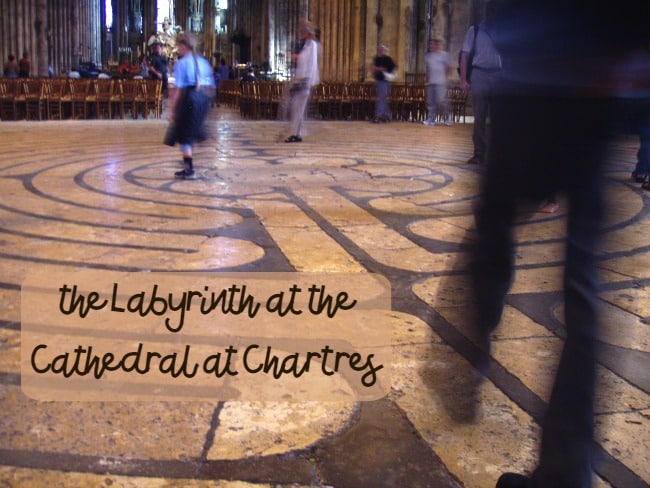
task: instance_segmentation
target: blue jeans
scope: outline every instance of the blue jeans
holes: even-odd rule
[[[390,87],[390,82],[383,80],[381,81],[376,81],[376,95],[375,118],[378,119],[384,119],[389,120],[391,117],[391,113],[388,99]]]

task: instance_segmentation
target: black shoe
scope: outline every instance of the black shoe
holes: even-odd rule
[[[284,140],[287,144],[288,143],[302,142],[302,138],[300,136],[296,135],[293,135]]]
[[[175,177],[178,179],[188,180],[192,180],[197,179],[196,173],[192,170],[184,170],[186,169],[179,171],[175,172]]]
[[[527,488],[531,487],[529,478],[523,475],[515,473],[503,473],[498,480],[495,488]]]
[[[637,183],[642,183],[649,177],[648,173],[643,173],[635,171],[633,171],[631,175],[632,182],[633,181]]]
[[[481,159],[477,156],[475,155],[467,161],[467,164],[473,164],[480,165],[481,163]]]

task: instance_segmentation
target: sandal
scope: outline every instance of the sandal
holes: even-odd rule
[[[552,202],[547,201],[539,207],[537,211],[540,213],[553,214],[557,212],[559,208],[559,207],[558,203],[554,202],[550,201]]]
[[[632,172],[631,177],[632,181],[633,181],[637,183],[643,183],[647,181],[650,175],[647,173],[643,173],[637,172],[636,170]]]
[[[641,188],[646,190],[650,190],[650,175],[646,175],[645,179],[642,184]]]
[[[302,138],[300,136],[296,135],[293,135],[284,140],[287,143],[302,142]]]

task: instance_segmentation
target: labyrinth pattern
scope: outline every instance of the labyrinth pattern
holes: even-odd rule
[[[462,376],[471,370],[465,356],[472,345],[466,335],[467,295],[466,251],[473,234],[472,208],[480,169],[464,163],[471,154],[471,125],[428,127],[408,122],[376,125],[360,122],[307,121],[303,144],[279,143],[280,121],[244,121],[227,109],[212,115],[210,140],[195,148],[194,160],[199,180],[181,181],[172,178],[180,166],[179,150],[161,144],[166,124],[160,120],[0,122],[3,154],[0,164],[0,409],[0,483],[4,486],[287,486],[352,488],[374,486],[491,488],[502,471],[528,471],[535,467],[540,422],[564,336],[561,297],[565,201],[556,215],[522,211],[517,227],[516,275],[502,323],[494,335],[493,366],[480,391],[480,411],[468,413]],[[21,285],[27,276],[81,269],[140,272],[369,272],[383,274],[391,283],[392,387],[388,396],[375,402],[38,402],[21,392]],[[650,193],[630,181],[639,141],[624,137],[613,147],[607,174],[608,218],[599,264],[603,285],[601,305],[604,325],[599,373],[597,486],[628,488],[650,485],[650,244]]]

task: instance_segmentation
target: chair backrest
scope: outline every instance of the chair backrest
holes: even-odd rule
[[[405,82],[408,84],[424,84],[426,80],[426,73],[408,72],[406,73],[405,74]]]
[[[23,84],[26,97],[30,99],[38,99],[41,97],[43,80],[40,78],[26,78]]]
[[[43,85],[43,93],[45,98],[51,100],[60,99],[64,86],[67,82],[67,80],[59,78],[53,78],[44,80]]]
[[[121,85],[122,89],[121,94],[123,99],[130,100],[134,99],[137,96],[138,86],[141,80],[129,79],[121,80]]]
[[[2,96],[6,98],[12,99],[16,93],[17,88],[18,90],[20,80],[16,78],[2,78],[1,80],[3,84],[4,88],[4,92]]]
[[[143,84],[145,96],[147,100],[157,100],[162,94],[162,81],[154,79],[145,79]]]
[[[71,79],[70,81],[72,88],[72,94],[74,99],[82,100],[86,98],[90,87],[90,79],[84,78],[86,79]]]
[[[98,100],[109,100],[111,96],[113,88],[113,80],[109,79],[99,79],[95,81],[96,93]]]

